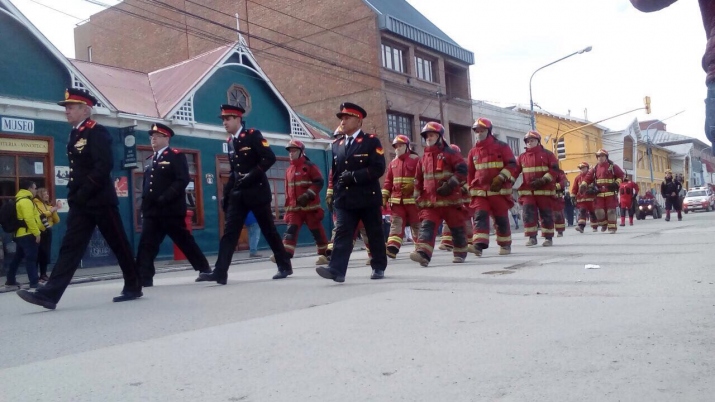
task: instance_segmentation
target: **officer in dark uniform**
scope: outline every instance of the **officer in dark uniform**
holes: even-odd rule
[[[253,129],[245,129],[242,125],[242,117],[245,111],[241,106],[222,105],[220,117],[226,130],[231,136],[227,139],[229,152],[228,156],[231,168],[229,179],[223,191],[222,207],[226,215],[223,235],[220,241],[218,256],[213,272],[200,274],[196,281],[214,281],[220,284],[227,284],[227,272],[248,212],[252,211],[263,234],[274,254],[278,270],[273,279],[285,278],[293,273],[289,255],[286,251],[275,226],[271,207],[272,193],[266,174],[268,170],[275,162],[276,158],[268,143],[259,130]]]
[[[124,277],[124,287],[120,296],[114,297],[113,302],[133,300],[142,296],[140,280],[134,261],[132,250],[127,238],[118,209],[118,201],[111,175],[114,163],[112,153],[112,140],[108,131],[90,118],[96,99],[85,90],[67,89],[64,100],[57,103],[65,108],[66,119],[73,127],[68,142],[67,149],[70,168],[67,199],[70,208],[67,219],[67,229],[62,241],[57,262],[46,285],[38,289],[34,293],[22,290],[17,293],[23,300],[50,309],[55,308],[72,278],[88,245],[95,227],[98,227],[105,240],[117,258]]]
[[[359,221],[363,221],[369,239],[382,239],[382,201],[381,188],[379,179],[384,174],[386,166],[384,151],[378,138],[373,134],[367,134],[362,131],[362,121],[368,115],[363,108],[353,103],[343,103],[337,116],[341,121],[341,127],[346,137],[340,141],[333,156],[332,169],[332,177],[334,192],[333,202],[337,215],[336,232],[329,267],[319,267],[315,270],[321,277],[339,282],[344,282],[350,255],[352,251],[353,237]],[[386,250],[383,242],[371,248],[372,256],[371,265],[373,269],[371,279],[382,279],[387,263]]]
[[[209,263],[185,225],[186,207],[186,188],[190,181],[187,159],[180,151],[169,146],[170,138],[174,136],[173,129],[158,123],[152,126],[149,133],[154,154],[148,158],[153,160],[144,172],[142,199],[142,231],[137,256],[137,264],[141,275],[143,287],[152,287],[155,271],[153,262],[159,251],[159,247],[167,234],[197,271],[211,273]]]

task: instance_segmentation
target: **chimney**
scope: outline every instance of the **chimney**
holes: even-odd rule
[[[642,130],[646,130],[651,125],[650,129],[654,130],[667,131],[666,129],[666,125],[664,122],[660,122],[657,120],[649,120],[645,121],[639,122],[639,128]]]

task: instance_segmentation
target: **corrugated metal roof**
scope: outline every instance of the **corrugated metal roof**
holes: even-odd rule
[[[230,44],[212,50],[193,58],[157,71],[150,72],[148,76],[156,101],[156,106],[161,117],[166,116],[199,82],[227,53],[232,50],[235,44]]]
[[[69,60],[119,111],[151,117],[159,117],[154,98],[147,74],[140,72],[77,60]]]
[[[384,29],[447,55],[451,56],[468,64],[474,64],[474,54],[460,46],[427,18],[405,0],[362,0],[377,12],[379,16],[380,29]]]

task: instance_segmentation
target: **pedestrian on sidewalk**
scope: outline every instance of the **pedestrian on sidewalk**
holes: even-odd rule
[[[268,142],[257,129],[246,129],[243,125],[243,115],[245,111],[244,107],[225,104],[221,106],[221,119],[228,134],[228,158],[231,169],[229,179],[223,190],[222,207],[226,215],[223,235],[220,240],[218,256],[212,273],[201,273],[196,282],[208,281],[226,285],[228,270],[248,212],[253,211],[264,237],[275,255],[278,270],[272,279],[283,279],[293,274],[290,258],[284,247],[275,225],[271,207],[272,193],[266,173],[277,160]]]
[[[165,125],[156,122],[149,131],[150,141],[154,153],[146,159],[151,159],[144,171],[141,208],[142,214],[142,227],[136,260],[140,273],[143,287],[152,287],[155,273],[154,262],[164,238],[168,235],[185,256],[195,270],[199,272],[211,272],[209,263],[186,225],[186,188],[190,181],[187,157],[177,149],[170,146],[171,139],[175,135],[172,129]]]
[[[26,180],[21,183],[20,189],[15,196],[15,205],[17,218],[21,223],[21,227],[17,229],[14,235],[14,241],[17,245],[15,254],[10,264],[7,276],[6,286],[20,286],[16,279],[16,275],[19,265],[23,258],[25,259],[26,272],[30,283],[30,289],[38,288],[37,261],[38,250],[41,239],[41,232],[45,229],[41,221],[39,212],[31,199],[36,195],[37,189],[35,182]]]
[[[244,224],[247,228],[248,233],[249,253],[249,258],[262,258],[262,255],[258,253],[257,248],[260,238],[260,228],[254,214],[250,210],[246,217]]]
[[[40,218],[45,229],[41,233],[41,239],[38,252],[37,262],[39,270],[39,282],[45,282],[49,279],[47,275],[47,267],[50,262],[52,238],[52,227],[61,221],[57,212],[58,208],[56,204],[51,203],[48,190],[45,187],[37,189],[36,197],[33,200],[40,214]]]
[[[680,193],[682,189],[682,185],[678,180],[673,178],[672,170],[668,169],[665,172],[665,179],[661,184],[661,194],[665,200],[665,204],[666,214],[665,221],[670,221],[671,210],[674,209],[677,213],[678,222],[682,220],[682,202],[680,198]]]
[[[62,241],[58,259],[47,283],[33,293],[21,289],[17,294],[25,301],[50,309],[55,309],[78,267],[96,226],[117,258],[124,277],[124,286],[120,295],[112,299],[116,302],[134,300],[142,296],[140,277],[134,261],[134,257],[118,209],[118,200],[111,175],[113,164],[112,137],[104,126],[91,119],[92,109],[98,100],[85,90],[70,88],[65,91],[65,100],[58,102],[59,106],[64,106],[68,123],[73,127],[68,140],[67,149],[70,168],[67,199],[70,208],[67,218],[67,229]]]

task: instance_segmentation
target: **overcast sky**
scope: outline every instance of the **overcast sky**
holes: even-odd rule
[[[645,94],[651,96],[653,112],[650,116],[641,111],[600,123],[612,130],[622,130],[633,120],[664,119],[681,111],[686,112],[665,121],[670,131],[695,137],[707,142],[703,129],[704,123],[705,74],[700,64],[706,40],[697,0],[681,0],[661,11],[647,14],[635,10],[628,0],[407,0],[418,10],[431,20],[462,47],[474,52],[476,61],[470,72],[472,97],[501,106],[529,105],[529,78],[535,69],[588,46],[594,46],[591,52],[573,56],[536,73],[532,81],[533,101],[549,112],[574,116],[596,121],[642,106]],[[102,8],[85,0],[11,0],[67,57],[74,57],[73,31],[74,25]],[[48,5],[71,16],[43,7],[37,3]],[[106,4],[116,4],[117,0],[99,0]]]

